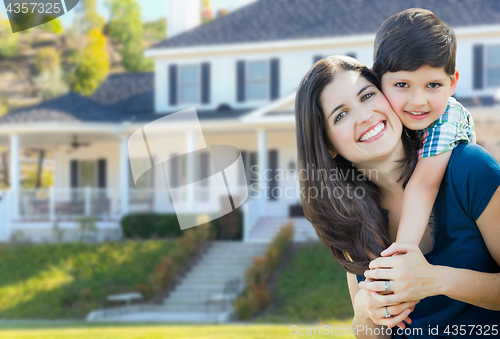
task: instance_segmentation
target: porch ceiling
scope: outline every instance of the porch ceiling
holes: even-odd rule
[[[65,132],[45,132],[37,131],[30,133],[22,133],[18,134],[21,147],[45,147],[50,148],[59,145],[70,145],[74,137],[77,137],[78,142],[89,143],[112,141],[119,142],[119,137],[113,133],[109,132],[108,133],[84,132],[73,132],[69,131]],[[10,139],[9,135],[0,135],[0,146],[9,147],[10,143]]]

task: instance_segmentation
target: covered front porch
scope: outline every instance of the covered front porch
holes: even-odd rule
[[[18,229],[25,233],[49,233],[56,221],[65,229],[78,228],[78,218],[95,216],[98,228],[119,231],[119,221],[126,214],[144,212],[175,213],[172,196],[165,182],[165,176],[180,186],[199,180],[204,174],[201,169],[209,167],[210,145],[231,145],[240,150],[244,175],[225,173],[234,197],[243,196],[248,192],[248,200],[242,207],[248,211],[245,215],[245,227],[250,227],[262,216],[288,216],[288,206],[300,201],[298,177],[296,171],[295,129],[289,124],[269,127],[238,123],[222,126],[215,121],[204,126],[202,136],[191,131],[181,132],[177,128],[165,132],[173,139],[165,145],[165,152],[178,160],[171,161],[168,168],[157,167],[141,176],[135,184],[132,178],[128,153],[128,139],[133,132],[141,128],[141,124],[104,124],[100,123],[56,124],[36,124],[21,126],[0,126],[0,144],[9,148],[9,189],[1,192],[0,209],[0,241],[8,241]],[[42,148],[52,151],[54,166],[54,185],[48,188],[28,189],[21,187],[21,150],[30,147]],[[228,196],[227,188],[218,186],[211,179],[193,189],[178,189],[174,198],[184,203],[184,210],[199,213],[209,213],[221,209],[221,200],[212,198]],[[280,178],[276,179],[278,169],[282,172]],[[33,241],[44,239],[36,236]],[[207,148],[200,149],[204,142]],[[78,146],[74,144],[75,136]]]

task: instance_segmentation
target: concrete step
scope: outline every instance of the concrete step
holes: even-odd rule
[[[243,277],[248,268],[244,268],[237,271],[231,271],[220,273],[210,272],[212,273],[200,272],[193,272],[189,277],[185,277],[190,279],[190,280],[187,281],[192,281],[191,278],[192,279],[199,280],[204,279],[207,281],[213,281],[217,280],[221,282],[222,284],[228,280],[233,279],[236,277]],[[183,283],[182,281],[181,284]]]
[[[213,289],[214,287],[216,288],[228,280],[221,279],[221,278],[217,276],[218,277],[200,277],[202,278],[194,277],[187,277],[183,279],[182,284],[177,287],[178,288],[182,288],[182,286],[207,286]]]
[[[221,285],[216,285],[215,284],[211,285],[204,286],[198,285],[191,285],[183,286],[182,288],[180,287],[171,293],[170,295],[173,295],[177,293],[183,294],[187,294],[198,293],[198,292],[206,294],[210,291],[222,291]]]
[[[206,265],[207,266],[218,266],[219,262],[224,263],[225,266],[233,266],[237,265],[244,264],[250,260],[255,256],[262,252],[256,252],[248,255],[244,257],[238,255],[238,257],[224,256],[209,256],[203,258],[199,261],[199,265],[202,266]]]
[[[212,312],[217,312],[226,311],[230,308],[228,304],[218,303],[212,303],[207,306],[206,304],[199,303],[195,305],[176,303],[166,304],[162,305],[165,312],[193,312],[191,313],[200,312],[205,312],[203,313]]]
[[[250,232],[249,237],[250,241],[269,243],[273,240],[272,239],[278,232],[281,226],[291,220],[287,218],[271,218],[267,217],[265,218],[261,218],[254,226]],[[319,241],[314,228],[306,218],[291,218],[294,222],[294,242],[313,241]]]
[[[206,311],[206,302],[209,291],[214,292],[219,292],[223,291],[225,282],[231,279],[238,278],[243,282],[245,273],[251,265],[255,256],[262,255],[268,247],[268,244],[248,243],[244,243],[240,241],[215,241],[196,265],[187,274],[176,288],[164,301],[164,305],[170,310],[175,311],[184,311],[189,312]],[[215,311],[218,306],[220,311],[225,311],[227,307],[224,303],[212,302],[210,305],[210,310]]]
[[[179,291],[172,293],[168,298],[168,302],[171,303],[185,303],[192,302],[193,304],[197,304],[204,303],[207,299],[209,293],[204,291],[192,292],[183,293],[180,291]],[[213,294],[221,292],[219,291],[213,291],[214,292]]]

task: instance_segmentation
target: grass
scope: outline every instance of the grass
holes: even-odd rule
[[[348,290],[345,272],[322,243],[306,244],[299,251],[289,262],[280,277],[273,292],[272,297],[275,310],[257,318],[257,322],[291,322],[304,321],[308,322],[327,321],[332,319],[345,320],[353,317],[352,305]]]
[[[83,318],[92,309],[104,306],[106,295],[134,290],[138,283],[142,283],[163,255],[167,254],[174,246],[173,241],[130,241],[119,243],[92,244],[84,243],[74,243],[31,245],[0,245],[0,307],[0,318],[21,319],[54,319]]]
[[[274,339],[289,338],[293,336],[294,331],[298,332],[301,327],[305,336],[308,328],[313,333],[316,326],[316,335],[307,335],[307,338],[324,338],[325,332],[321,334],[320,330],[323,325],[303,324],[296,324],[296,328],[291,329],[290,324],[283,325],[269,324],[190,325],[160,325],[144,324],[130,325],[111,323],[61,322],[20,322],[0,322],[0,339],[111,339],[163,339],[167,338],[184,339]],[[348,329],[351,321],[328,323],[328,332],[331,325],[334,329]],[[355,337],[353,336],[332,333],[336,338],[343,339],[347,338],[351,339]]]

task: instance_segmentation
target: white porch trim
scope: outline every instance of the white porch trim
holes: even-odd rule
[[[258,132],[258,160],[259,164],[260,184],[260,193],[261,195],[259,199],[260,204],[261,208],[261,216],[267,216],[266,205],[266,200],[265,196],[266,192],[266,185],[265,172],[267,168],[267,141],[266,130],[260,129]]]
[[[186,133],[186,138],[187,170],[187,183],[195,183],[195,171],[196,161],[195,157],[196,143],[196,135],[194,131],[190,131]],[[189,213],[195,211],[195,185],[188,185],[187,198],[187,204]]]
[[[120,168],[120,176],[121,212],[123,216],[129,212],[129,169],[128,144],[128,135],[121,135],[121,145]]]
[[[241,118],[241,122],[245,124],[259,123],[263,123],[270,122],[269,120],[271,119],[275,120],[276,117],[266,118],[265,117],[266,114],[282,107],[286,107],[295,101],[296,91],[290,94],[272,102],[242,117]],[[295,117],[293,116],[292,118],[288,117],[280,117],[279,122],[295,122]]]
[[[12,218],[17,219],[19,215],[19,200],[20,178],[20,149],[19,136],[16,134],[10,134],[10,157],[11,161],[10,172],[10,184],[12,207]]]

